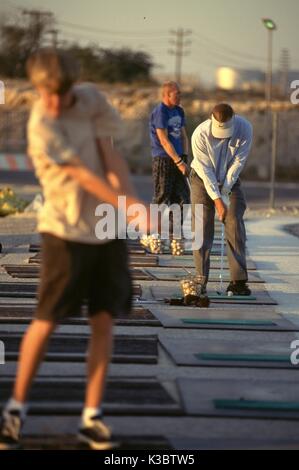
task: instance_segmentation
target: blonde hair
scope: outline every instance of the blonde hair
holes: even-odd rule
[[[165,93],[169,92],[169,90],[177,89],[179,88],[178,84],[174,81],[167,81],[162,84],[160,91],[161,98],[163,98],[165,94]]]
[[[42,87],[51,93],[63,94],[67,92],[78,78],[79,76],[79,68],[77,62],[70,54],[60,50],[47,48],[48,49],[41,49],[31,55],[27,60],[26,67],[28,76],[32,84],[36,87]]]

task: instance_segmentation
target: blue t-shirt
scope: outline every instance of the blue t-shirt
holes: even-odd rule
[[[185,115],[183,110],[179,105],[172,108],[168,107],[163,103],[158,104],[152,112],[150,120],[150,135],[152,155],[154,157],[160,156],[164,157],[168,156],[162,146],[156,133],[156,129],[167,129],[168,133],[168,137],[175,149],[178,155],[183,154],[183,147],[181,130],[185,125]]]

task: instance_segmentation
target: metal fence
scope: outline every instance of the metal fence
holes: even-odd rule
[[[26,152],[26,127],[29,114],[29,110],[16,110],[12,109],[8,110],[0,108],[0,152],[7,152],[11,153],[14,152],[19,153]]]

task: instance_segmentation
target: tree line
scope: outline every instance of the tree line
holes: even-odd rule
[[[150,55],[142,51],[136,51],[125,47],[114,49],[103,48],[96,44],[90,44],[86,46],[82,46],[76,42],[68,43],[64,41],[60,44],[54,46],[51,42],[51,34],[55,29],[55,20],[54,15],[36,11],[29,14],[16,15],[12,18],[3,18],[0,24],[0,76],[8,78],[26,78],[26,72],[25,64],[29,55],[40,48],[51,45],[68,51],[77,58],[81,66],[81,78],[85,80],[114,83],[118,82],[131,83],[136,81],[147,82],[152,81],[151,74],[153,63]]]

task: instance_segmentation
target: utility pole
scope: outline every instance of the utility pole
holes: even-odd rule
[[[169,41],[174,47],[174,49],[169,50],[168,53],[175,56],[175,81],[179,84],[181,83],[182,71],[182,61],[183,57],[189,54],[189,50],[186,50],[186,46],[190,45],[192,41],[184,39],[192,34],[192,30],[186,30],[182,28],[178,28],[177,30],[170,30],[170,34],[176,38]]]
[[[280,85],[283,96],[285,98],[287,93],[287,89],[288,85],[289,85],[288,80],[290,65],[290,59],[289,50],[285,48],[286,49],[282,49],[281,53],[280,64]]]
[[[59,32],[58,29],[52,29],[47,32],[52,36],[52,47],[55,49],[57,49],[59,43],[58,40],[58,36]]]
[[[52,12],[48,11],[35,10],[23,9],[22,12],[23,15],[26,15],[30,17],[30,19],[36,23],[41,23],[42,20],[53,20],[53,16],[54,16]]]
[[[29,17],[30,25],[30,30],[32,38],[32,48],[37,50],[40,46],[40,43],[43,35],[46,31],[48,27],[53,25],[54,21],[54,17],[53,13],[49,11],[45,11],[30,9],[23,9],[22,14]]]

